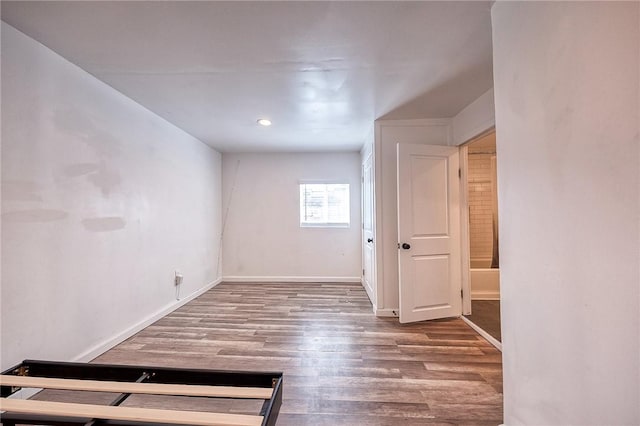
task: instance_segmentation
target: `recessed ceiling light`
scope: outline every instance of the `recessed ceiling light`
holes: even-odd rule
[[[263,126],[269,126],[273,123],[268,119],[262,118],[257,120],[257,123]]]

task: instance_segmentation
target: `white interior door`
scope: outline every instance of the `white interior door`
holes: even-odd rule
[[[372,164],[373,155],[369,155],[362,165],[362,222],[363,230],[362,234],[363,238],[363,276],[362,283],[373,305],[376,306],[375,279],[375,257],[374,234],[374,178]]]
[[[458,149],[453,147],[410,144],[398,144],[398,208],[400,319],[402,323],[456,316],[461,315],[461,280],[459,190],[459,166]]]

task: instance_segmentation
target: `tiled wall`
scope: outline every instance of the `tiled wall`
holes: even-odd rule
[[[492,181],[493,177],[491,154],[470,154],[468,158],[468,172],[470,236],[470,247],[471,267],[490,267],[493,248],[493,225],[492,221],[493,201]]]

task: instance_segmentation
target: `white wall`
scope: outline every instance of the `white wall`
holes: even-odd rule
[[[372,126],[364,140],[363,145],[360,151],[361,163],[362,165],[368,157],[373,154],[375,147],[375,126]]]
[[[376,226],[376,255],[378,268],[377,275],[378,284],[377,305],[376,313],[381,316],[391,316],[393,310],[397,312],[399,305],[398,261],[397,174],[397,143],[406,143],[440,145],[449,145],[451,141],[451,120],[445,119],[421,119],[417,120],[382,120],[376,121],[375,137],[375,158]]]
[[[495,2],[492,13],[498,163],[502,296],[505,424],[584,425],[640,425],[640,288],[640,193],[639,88],[640,64],[640,3],[582,2]]]
[[[223,154],[223,214],[224,218],[223,268],[225,281],[360,281],[361,271],[360,153],[348,153],[235,154]],[[323,179],[345,182],[350,184],[351,210],[351,223],[349,228],[301,228],[299,224],[299,180],[319,180]]]
[[[174,269],[183,272],[182,298],[199,291],[216,280],[220,225],[221,155],[3,22],[2,27],[2,350],[2,369],[26,358],[69,360],[90,358],[149,320],[175,306]]]

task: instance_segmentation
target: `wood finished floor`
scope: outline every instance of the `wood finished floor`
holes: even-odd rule
[[[502,381],[501,354],[459,319],[453,319],[402,325],[395,318],[376,318],[360,284],[222,283],[99,357],[93,362],[239,370],[284,371],[284,397],[277,425],[499,425],[502,421]],[[253,401],[215,401],[213,409],[242,413],[256,414],[260,406]],[[140,396],[127,401],[130,406],[164,407],[167,401],[161,397]],[[170,404],[177,409],[194,409],[207,402],[184,399]],[[50,394],[52,399],[65,400],[63,396]],[[112,395],[104,395],[104,401],[110,400]]]

